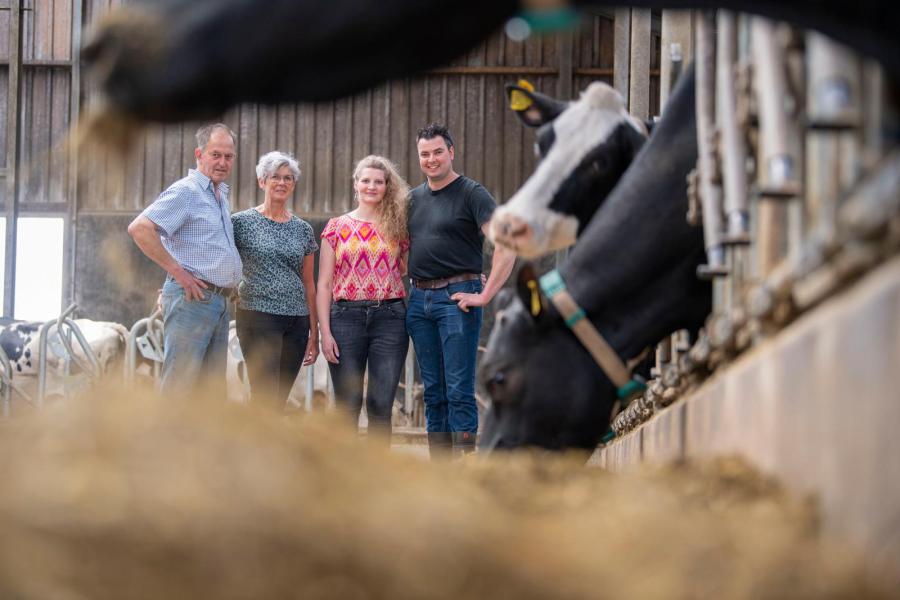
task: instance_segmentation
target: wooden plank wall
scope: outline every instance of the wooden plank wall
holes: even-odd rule
[[[238,161],[231,179],[235,209],[245,208],[262,202],[254,170],[259,155],[274,148],[289,151],[300,159],[302,173],[292,210],[312,218],[326,217],[352,209],[350,174],[356,161],[370,153],[384,154],[394,160],[413,185],[422,182],[415,155],[414,138],[416,130],[432,120],[448,124],[457,144],[457,169],[481,181],[501,201],[512,195],[534,167],[532,132],[524,128],[506,107],[504,85],[518,77],[517,67],[540,89],[555,95],[558,83],[558,42],[555,37],[533,38],[523,43],[513,42],[500,33],[466,55],[424,77],[394,81],[349,98],[315,104],[269,106],[243,105],[222,117],[239,134]],[[151,132],[137,149],[136,156],[123,171],[112,173],[106,183],[93,178],[83,183],[79,202],[81,211],[137,211],[193,163],[191,135],[198,124],[192,123]],[[591,22],[582,33],[588,44],[600,45],[595,32],[603,28]],[[580,61],[590,65],[594,55],[588,53]]]

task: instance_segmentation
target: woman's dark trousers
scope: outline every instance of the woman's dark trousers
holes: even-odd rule
[[[402,300],[384,302],[372,301],[339,301],[332,304],[330,315],[330,329],[338,347],[339,364],[329,363],[338,408],[346,412],[353,426],[357,424],[363,400],[365,374],[368,367],[368,380],[364,390],[370,440],[375,435],[384,439],[386,443],[390,441],[392,409],[400,377],[405,361],[409,342],[405,325],[406,306]]]
[[[309,336],[309,317],[280,315],[248,310],[236,309],[236,329],[247,368],[253,402],[260,403],[277,411],[283,411],[292,387],[302,365]]]

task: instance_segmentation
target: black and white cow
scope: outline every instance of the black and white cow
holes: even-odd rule
[[[674,330],[699,328],[711,309],[711,285],[696,278],[696,267],[706,260],[701,228],[687,225],[686,175],[697,163],[693,77],[682,77],[648,143],[599,210],[559,270],[568,290],[623,362],[633,359]],[[617,390],[557,313],[545,300],[537,316],[531,313],[534,284],[520,271],[519,290],[523,301],[515,300],[497,316],[478,378],[492,399],[481,440],[488,449],[531,445],[554,449],[572,447],[592,449],[608,428]]]
[[[20,321],[0,317],[0,344],[10,361],[14,375],[33,376],[38,374],[39,334],[42,323]],[[119,323],[95,321],[87,319],[75,319],[75,323],[87,341],[102,370],[106,372],[123,353],[129,330]],[[61,359],[56,352],[50,351],[47,357],[47,365],[50,372],[61,366]],[[78,358],[87,359],[79,344],[73,338],[73,350]],[[60,345],[52,334],[48,339],[48,345],[52,350]]]
[[[583,92],[578,100],[570,103],[562,102],[517,86],[507,86],[509,93],[521,94],[529,99],[530,105],[516,114],[526,125],[540,128],[537,134],[536,150],[541,160],[536,171],[512,197],[495,211],[490,223],[490,237],[494,243],[509,247],[521,256],[532,258],[572,245],[587,225],[597,208],[617,183],[647,139],[648,129],[644,123],[627,112],[624,99],[614,88],[602,82],[594,82]]]
[[[424,0],[270,0],[263,4],[255,0],[140,0],[130,3],[101,23],[83,54],[115,112],[140,119],[167,122],[219,117],[225,109],[243,102],[321,101],[354,93],[393,78],[403,77],[446,64],[487,37],[518,11],[573,6],[615,5],[654,8],[719,8],[771,17],[821,32],[878,61],[895,77],[900,79],[900,10],[893,0],[679,0],[583,0],[543,2],[532,0],[458,0],[452,3]]]

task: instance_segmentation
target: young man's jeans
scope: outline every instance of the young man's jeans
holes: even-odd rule
[[[478,425],[478,415],[475,397],[475,373],[479,335],[482,323],[482,307],[470,307],[468,312],[462,311],[450,297],[457,292],[480,293],[482,284],[478,281],[467,281],[451,284],[443,289],[425,290],[411,287],[407,318],[407,328],[413,342],[423,382],[427,432],[476,432]]]
[[[338,408],[347,412],[354,427],[358,420],[363,399],[363,387],[365,372],[368,365],[368,378],[365,397],[369,434],[379,434],[389,439],[393,404],[407,353],[409,341],[405,325],[406,308],[403,300],[378,303],[374,301],[346,302],[339,301],[332,304],[330,312],[330,329],[338,347],[339,364],[328,363],[335,391],[335,396]]]
[[[310,320],[308,316],[281,315],[238,308],[236,312],[236,330],[248,371],[252,401],[261,402],[277,411],[283,411],[296,378],[301,368],[309,337]]]
[[[183,288],[173,280],[167,278],[162,291],[164,330],[164,360],[160,388],[163,394],[191,392],[202,376],[211,394],[224,392],[229,324],[227,298],[204,289],[202,300],[185,300]]]

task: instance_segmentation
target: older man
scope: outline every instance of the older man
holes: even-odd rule
[[[474,394],[478,342],[482,321],[482,307],[489,303],[509,276],[516,256],[505,248],[495,247],[489,276],[482,287],[483,245],[489,219],[495,207],[494,199],[482,185],[456,172],[453,166],[456,151],[448,129],[440,124],[432,124],[417,132],[417,147],[420,167],[427,181],[412,191],[408,217],[410,244],[408,269],[412,284],[408,303],[407,328],[413,342],[422,377],[429,446],[433,454],[439,454],[452,446],[456,454],[473,450],[478,423],[478,413]]]
[[[226,180],[230,175],[235,158],[236,136],[226,125],[218,123],[202,127],[197,131],[195,155],[197,168],[189,170],[187,176],[171,185],[129,225],[128,232],[142,251],[167,272],[161,298],[164,315],[164,341],[165,351],[161,385],[162,392],[189,391],[203,374],[215,387],[224,386],[229,323],[228,300],[241,279],[242,265],[234,240]]]

